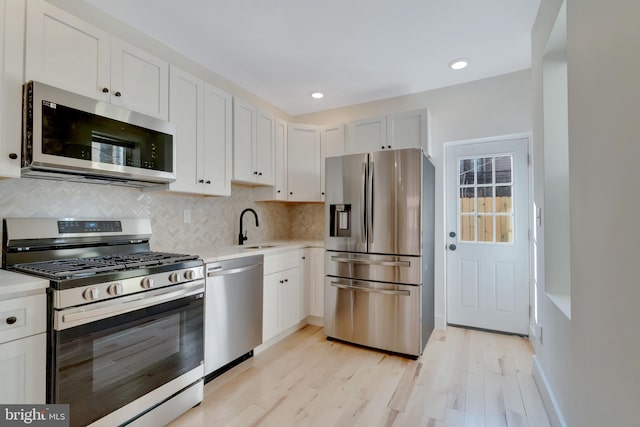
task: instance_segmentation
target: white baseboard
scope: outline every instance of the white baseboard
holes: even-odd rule
[[[317,326],[323,327],[324,323],[323,322],[323,317],[313,316],[308,316],[307,319],[308,324],[312,325]]]
[[[434,328],[437,329],[442,330],[446,330],[446,320],[445,316],[441,315],[435,315],[434,324]]]
[[[303,328],[307,325],[307,319],[304,319],[297,324],[281,332],[277,335],[264,342],[260,345],[254,349],[254,356],[269,348],[288,336],[294,333]]]
[[[560,410],[556,400],[547,380],[547,378],[542,367],[539,362],[537,357],[534,354],[533,359],[533,368],[532,375],[540,394],[546,411],[549,417],[552,426],[557,427],[566,427],[566,424]]]

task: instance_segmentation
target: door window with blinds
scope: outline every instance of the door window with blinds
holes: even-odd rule
[[[458,218],[459,240],[466,242],[493,243],[513,243],[513,227],[514,223],[513,200],[513,159],[511,155],[499,155],[501,156],[463,158],[459,159],[458,206]]]

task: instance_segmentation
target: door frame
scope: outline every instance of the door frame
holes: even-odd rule
[[[518,139],[527,139],[528,169],[528,185],[529,195],[527,203],[527,221],[529,233],[528,244],[527,248],[528,252],[527,263],[528,263],[529,311],[528,315],[529,321],[529,336],[535,336],[534,329],[532,325],[532,315],[535,311],[534,278],[536,263],[534,256],[534,243],[533,234],[535,229],[534,218],[535,220],[534,207],[534,171],[533,140],[531,131],[523,133],[518,133],[470,139],[449,141],[443,143],[443,149],[442,174],[443,180],[442,187],[443,195],[442,200],[443,206],[442,210],[443,214],[442,234],[444,255],[443,275],[444,281],[443,293],[444,301],[444,321],[443,330],[448,326],[448,289],[447,266],[448,260],[447,239],[446,235],[447,231],[446,225],[448,216],[447,205],[447,155],[449,147],[494,142],[500,142]]]

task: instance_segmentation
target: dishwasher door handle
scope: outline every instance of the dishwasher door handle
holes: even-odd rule
[[[247,266],[224,270],[219,267],[215,267],[212,269],[207,271],[207,277],[213,277],[225,275],[235,274],[245,272],[253,269],[259,267],[263,263],[258,263]]]
[[[360,287],[341,284],[337,282],[331,282],[331,286],[341,289],[347,290],[367,292],[368,293],[374,293],[378,294],[391,295],[410,296],[410,291],[406,290],[388,290],[372,288],[366,288]]]

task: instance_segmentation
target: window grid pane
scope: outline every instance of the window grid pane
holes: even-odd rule
[[[469,242],[492,243],[513,243],[513,160],[510,154],[492,157],[463,158],[459,160],[459,196],[458,200],[459,234],[460,241]]]

